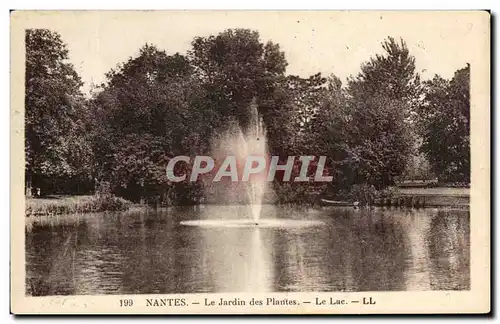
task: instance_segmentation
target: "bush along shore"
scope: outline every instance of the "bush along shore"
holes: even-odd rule
[[[93,195],[91,196],[59,196],[44,198],[27,198],[26,201],[25,216],[44,216],[62,214],[99,212],[108,211],[126,211],[132,206],[131,202],[122,198],[111,195]]]

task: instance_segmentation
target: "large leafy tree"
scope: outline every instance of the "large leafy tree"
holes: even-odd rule
[[[415,70],[415,59],[410,54],[404,41],[399,42],[390,37],[381,44],[386,53],[375,56],[369,61],[362,65],[361,71],[356,77],[349,80],[347,90],[348,96],[349,122],[346,129],[346,152],[348,157],[345,161],[351,170],[348,175],[349,181],[356,183],[367,183],[383,187],[391,184],[404,172],[407,161],[411,153],[411,130],[413,126],[412,115],[419,103],[420,89],[419,75]]]
[[[83,97],[80,90],[82,83],[73,66],[68,61],[68,50],[60,35],[54,32],[44,29],[27,29],[25,35],[26,51],[25,90],[25,136],[26,158],[26,181],[27,187],[35,186],[44,189],[52,190],[55,182],[68,182],[67,180],[78,182],[87,179],[91,166],[92,156],[86,134],[85,116],[87,112]]]
[[[169,55],[153,46],[147,44],[140,49],[138,56],[130,59],[107,74],[107,82],[96,95],[93,101],[94,112],[96,121],[100,125],[96,129],[93,137],[94,149],[98,158],[97,179],[111,181],[115,190],[131,199],[138,199],[144,196],[163,195],[168,191],[171,185],[166,178],[165,167],[171,157],[179,155],[193,155],[206,153],[208,148],[208,140],[211,136],[213,116],[210,108],[206,103],[204,90],[197,78],[193,77],[193,68],[187,59],[179,54]]]
[[[260,113],[265,113],[273,107],[270,103],[273,99],[273,95],[279,81],[283,78],[287,63],[278,45],[271,42],[264,44],[260,41],[258,32],[245,29],[229,29],[215,36],[203,37],[196,37],[192,43],[192,48],[189,55],[199,77],[208,93],[211,104],[217,111],[221,117],[220,122],[221,126],[229,118],[235,118],[243,129],[249,125],[250,113],[248,108],[254,99],[258,100]]]
[[[425,100],[421,110],[423,137],[422,150],[430,162],[433,170],[442,181],[465,182],[470,182],[470,66],[468,65],[464,68],[456,71],[454,77],[449,81],[437,76],[425,83]]]

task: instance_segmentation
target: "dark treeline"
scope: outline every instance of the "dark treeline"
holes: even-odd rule
[[[80,92],[82,81],[68,61],[69,53],[59,34],[48,30],[26,30],[26,191],[39,187],[44,194],[60,193],[73,194],[92,193],[102,187],[130,200],[138,201],[142,198],[160,197],[164,203],[179,204],[196,203],[203,196],[202,183],[169,183],[165,170],[169,159],[178,155],[210,155],[210,138],[225,129],[229,120],[237,120],[242,128],[248,127],[249,105],[255,101],[266,126],[270,154],[283,157],[283,163],[289,155],[327,155],[329,174],[334,175],[333,183],[318,185],[307,183],[273,183],[279,201],[297,201],[305,198],[310,191],[322,192],[331,196],[340,195],[360,185],[382,190],[405,177],[420,178],[438,177],[440,181],[468,183],[470,179],[469,124],[469,65],[457,71],[450,81],[436,75],[432,80],[422,82],[415,68],[415,60],[404,42],[390,37],[383,41],[380,54],[363,63],[357,76],[349,78],[345,85],[334,75],[326,77],[316,74],[306,78],[286,74],[287,61],[278,44],[270,42],[262,43],[257,32],[245,29],[227,30],[215,36],[196,37],[186,55],[170,54],[150,44],[143,45],[138,54],[107,73],[105,83],[93,87],[90,98]],[[430,168],[420,165],[428,161]]]

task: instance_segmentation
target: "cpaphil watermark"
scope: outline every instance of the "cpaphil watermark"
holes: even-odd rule
[[[193,160],[188,156],[177,156],[171,159],[168,163],[166,173],[168,179],[173,182],[180,182],[185,181],[196,182],[200,176],[212,175],[212,182],[218,182],[224,179],[229,179],[233,182],[244,182],[249,181],[253,177],[258,177],[269,182],[273,182],[278,171],[283,171],[281,180],[285,182],[331,182],[334,178],[325,174],[326,156],[319,156],[316,160],[316,156],[288,156],[285,163],[280,163],[280,156],[267,157],[250,155],[242,161],[235,156],[226,156],[220,164],[213,158],[209,156],[196,156]]]

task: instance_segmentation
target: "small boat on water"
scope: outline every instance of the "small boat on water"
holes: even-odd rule
[[[320,200],[323,205],[338,206],[356,206],[358,205],[357,202],[343,201],[339,201],[324,199],[320,199]]]

